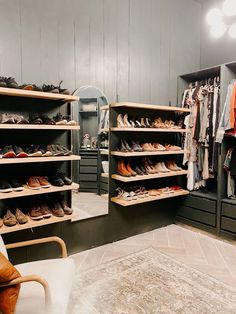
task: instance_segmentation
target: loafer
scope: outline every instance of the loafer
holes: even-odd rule
[[[27,181],[27,187],[28,185],[29,189],[36,190],[40,189],[41,187],[40,183],[37,177],[29,177]]]
[[[26,151],[29,157],[42,157],[43,153],[42,152],[39,148],[40,147],[32,144],[27,148],[26,147]]]
[[[24,224],[28,222],[28,219],[26,215],[18,208],[16,208],[15,212],[15,216],[17,220],[18,223],[20,224]]]
[[[15,226],[17,224],[17,220],[14,214],[8,209],[6,213],[3,218],[3,221],[4,225],[11,227],[9,226]]]
[[[46,177],[40,176],[41,177],[37,177],[37,178],[39,182],[41,187],[43,188],[47,188],[51,187],[51,185],[48,181]]]
[[[73,209],[70,208],[65,200],[62,200],[60,203],[61,206],[63,210],[66,215],[71,215],[73,213]]]
[[[32,220],[38,220],[43,219],[43,216],[40,206],[36,205],[37,206],[32,206],[29,211],[29,215]]]
[[[49,180],[51,184],[55,186],[60,186],[58,187],[63,186],[65,185],[64,182],[60,177],[56,176],[51,176]]]
[[[43,215],[43,218],[50,218],[52,215],[52,213],[48,205],[46,204],[42,204],[40,207],[42,215]]]
[[[59,217],[64,217],[65,213],[64,215],[64,211],[60,203],[61,202],[56,202],[51,205],[51,210],[54,216]]]
[[[1,151],[2,158],[16,158],[16,154],[12,146],[13,145],[8,145],[10,146],[5,146]]]
[[[14,147],[13,147],[17,158],[24,158],[29,157],[27,153],[20,147],[15,145]]]
[[[23,191],[24,189],[23,185],[22,185],[18,179],[14,178],[12,179],[10,179],[9,182],[10,186],[11,186],[13,191],[18,192]]]
[[[1,181],[0,179],[0,192],[4,193],[8,193],[13,191],[13,188],[12,187],[7,180],[2,179]]]

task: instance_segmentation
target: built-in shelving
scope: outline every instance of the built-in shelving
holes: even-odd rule
[[[148,156],[158,156],[171,155],[175,155],[188,153],[188,151],[186,150],[171,151],[167,150],[169,151],[157,151],[149,152],[145,151],[141,152],[125,152],[115,151],[111,151],[111,155],[123,157],[131,157]]]
[[[105,106],[101,106],[100,109],[101,110],[109,110],[109,105],[103,105]]]
[[[109,132],[109,128],[103,128],[99,131],[106,133],[104,132]]]
[[[170,129],[172,128],[122,128],[114,127],[109,129],[111,130],[109,131],[118,132],[158,132],[169,133],[167,132],[174,133],[184,133],[188,131],[186,129],[174,128]]]
[[[32,91],[20,89],[8,88],[0,87],[0,95],[7,96],[21,97],[30,98],[42,99],[53,100],[61,100],[67,102],[78,101],[79,99],[79,97],[78,96],[68,95],[57,93],[53,93],[36,91]]]
[[[79,130],[80,128],[80,126],[76,125],[51,125],[25,124],[0,124],[0,129],[4,129],[25,130],[69,130],[67,131],[74,130]]]
[[[101,173],[101,177],[109,178],[107,177],[109,177],[109,174],[107,173]]]
[[[32,163],[51,162],[74,161],[77,160],[80,160],[81,157],[77,155],[71,155],[69,156],[62,156],[44,157],[35,157],[17,158],[1,158],[0,161],[0,165],[5,164],[13,164]]]
[[[7,193],[0,192],[0,200],[16,198],[23,197],[34,196],[38,195],[45,194],[60,192],[67,191],[78,190],[79,188],[79,184],[75,183],[70,184],[72,185],[65,185],[61,187],[53,186],[52,186],[48,188],[41,188],[37,190],[30,189],[26,184],[24,187],[24,191],[14,192],[15,191]]]
[[[167,173],[162,173],[143,175],[138,175],[131,177],[126,177],[116,174],[111,175],[112,179],[124,182],[133,182],[138,181],[155,179],[162,178],[170,177],[174,176],[187,175],[189,171],[185,170],[180,170],[182,171],[171,171]]]
[[[109,150],[107,149],[100,149],[100,154],[103,155],[109,155]]]
[[[121,103],[116,103],[111,105],[110,107],[113,108],[119,108],[124,107],[128,108],[152,110],[166,111],[185,112],[190,112],[190,109],[178,107],[170,106],[165,106],[148,104],[144,104],[127,102],[119,102]]]
[[[4,234],[28,229],[32,229],[36,227],[38,227],[45,226],[45,225],[57,223],[65,221],[73,221],[78,220],[78,214],[76,213],[72,213],[72,215],[66,215],[63,217],[57,217],[53,216],[49,218],[45,218],[40,220],[32,220],[27,214],[28,220],[29,221],[25,224],[18,224],[14,226],[10,226],[10,227],[3,225],[0,229],[0,234]]]
[[[163,194],[156,196],[149,196],[144,198],[140,198],[136,200],[126,201],[119,199],[121,198],[115,197],[111,198],[111,201],[115,203],[125,207],[139,204],[146,203],[148,202],[161,200],[175,197],[179,196],[188,195],[189,193],[189,191],[185,190],[181,190],[179,191],[174,191],[173,193]]]

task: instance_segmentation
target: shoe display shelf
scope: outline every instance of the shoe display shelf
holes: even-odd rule
[[[128,177],[122,176],[117,173],[117,166],[120,158],[127,160],[143,157],[162,159],[162,161],[170,158],[175,159],[180,159],[188,151],[181,149],[181,150],[149,151],[136,152],[132,151],[128,152],[119,151],[117,148],[121,140],[145,142],[157,142],[163,144],[171,143],[173,145],[179,143],[181,134],[189,131],[181,128],[145,128],[117,127],[117,118],[119,114],[128,114],[128,116],[134,116],[139,118],[146,117],[151,119],[159,117],[166,119],[173,119],[178,115],[190,112],[190,110],[184,108],[146,104],[124,102],[110,105],[110,137],[109,141],[111,144],[110,150],[109,183],[109,198],[111,202],[124,207],[152,202],[181,196],[188,195],[189,191],[184,188],[185,184],[185,178],[180,179],[188,174],[187,170],[183,169],[180,171],[172,171],[164,173],[160,173],[143,175],[139,175]],[[150,188],[156,187],[161,188],[174,185],[172,182],[178,183],[182,188],[171,193],[141,198],[134,200],[123,200],[116,196],[116,190],[118,187],[125,188],[135,185],[146,186]]]
[[[53,93],[32,91],[9,88],[0,88],[1,108],[1,112],[6,112],[8,108],[12,111],[26,114],[42,112],[47,113],[54,114],[59,111],[66,115],[71,114],[72,102],[79,102],[79,96],[68,95]],[[0,124],[0,130],[2,133],[3,142],[8,142],[14,139],[19,143],[24,145],[30,144],[23,141],[25,141],[37,138],[37,142],[43,140],[46,144],[49,139],[53,144],[53,141],[60,142],[68,147],[72,147],[72,134],[76,132],[80,129],[80,125],[48,125],[14,124]],[[67,156],[37,157],[15,158],[0,158],[1,173],[8,172],[8,166],[16,176],[25,169],[33,173],[39,171],[45,171],[45,165],[50,162],[50,168],[57,169],[61,166],[67,176],[71,178],[72,170],[72,161],[76,161],[80,160],[80,155],[71,155]],[[65,185],[60,187],[54,186],[47,188],[43,188],[36,190],[30,189],[25,185],[23,191],[18,192],[0,193],[0,199],[3,203],[11,199],[12,209],[17,208],[19,198],[29,198],[44,194],[63,193],[68,204],[71,208],[72,194],[72,190],[79,190],[79,184],[73,183],[70,185]],[[57,223],[65,221],[74,221],[78,220],[78,214],[74,212],[72,215],[66,215],[63,217],[52,217],[39,220],[32,220],[28,215],[28,222],[22,225],[18,224],[10,227],[3,225],[0,229],[0,234],[4,234],[27,229],[31,229],[45,225]],[[18,164],[24,164],[20,169]],[[46,130],[51,132],[42,132],[42,130]]]
[[[80,126],[76,125],[77,126],[71,125],[47,125],[21,124],[0,124],[0,130],[3,129],[7,129],[26,130],[46,130],[48,131],[53,130],[69,130],[67,131],[74,130],[80,130]]]
[[[107,199],[108,197],[108,192],[109,186],[108,184],[109,176],[108,172],[104,172],[103,166],[102,163],[105,162],[109,161],[109,148],[107,145],[106,147],[102,146],[102,138],[106,138],[108,142],[109,136],[109,128],[101,128],[100,131],[98,143],[99,151],[98,159],[99,181],[99,195]],[[103,111],[105,117],[105,114],[109,114],[109,106],[108,104],[106,105],[101,105],[99,110]],[[104,97],[103,99],[104,103],[108,103]]]
[[[0,95],[5,96],[19,97],[28,98],[38,99],[51,100],[58,100],[63,102],[67,102],[78,101],[78,97],[77,96],[61,94],[62,93],[52,93],[48,92],[34,91],[19,89],[10,88],[0,87]]]

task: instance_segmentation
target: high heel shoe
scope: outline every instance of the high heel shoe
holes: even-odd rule
[[[123,119],[124,125],[124,127],[128,127],[128,128],[132,127],[132,126],[129,121],[128,119],[128,115],[126,114],[125,114]]]
[[[127,151],[132,152],[134,151],[130,146],[126,140],[120,140],[123,141],[123,145],[126,147]]]
[[[122,128],[125,127],[123,117],[122,113],[121,115],[120,113],[117,117],[117,126],[118,128]]]
[[[147,127],[144,121],[144,118],[142,116],[141,121],[140,123],[142,128],[146,128]]]
[[[142,127],[141,123],[137,120],[134,122],[136,123],[136,127],[141,128],[142,128]]]
[[[146,126],[150,128],[151,128],[151,126],[150,119],[148,118],[146,118],[145,121]]]

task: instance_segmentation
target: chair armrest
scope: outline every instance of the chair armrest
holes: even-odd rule
[[[64,258],[68,256],[67,253],[67,251],[65,243],[62,239],[56,236],[52,236],[52,237],[43,238],[39,239],[31,240],[20,242],[9,244],[5,245],[6,249],[10,249],[22,247],[34,245],[46,243],[55,242],[60,245],[61,249],[61,256]]]
[[[39,276],[35,275],[27,275],[29,276],[25,276],[19,277],[8,282],[0,284],[0,288],[6,287],[10,287],[10,286],[24,283],[29,282],[36,282],[42,285],[44,289],[45,297],[45,305],[46,313],[49,313],[49,309],[51,308],[51,298],[49,286],[46,280]]]

